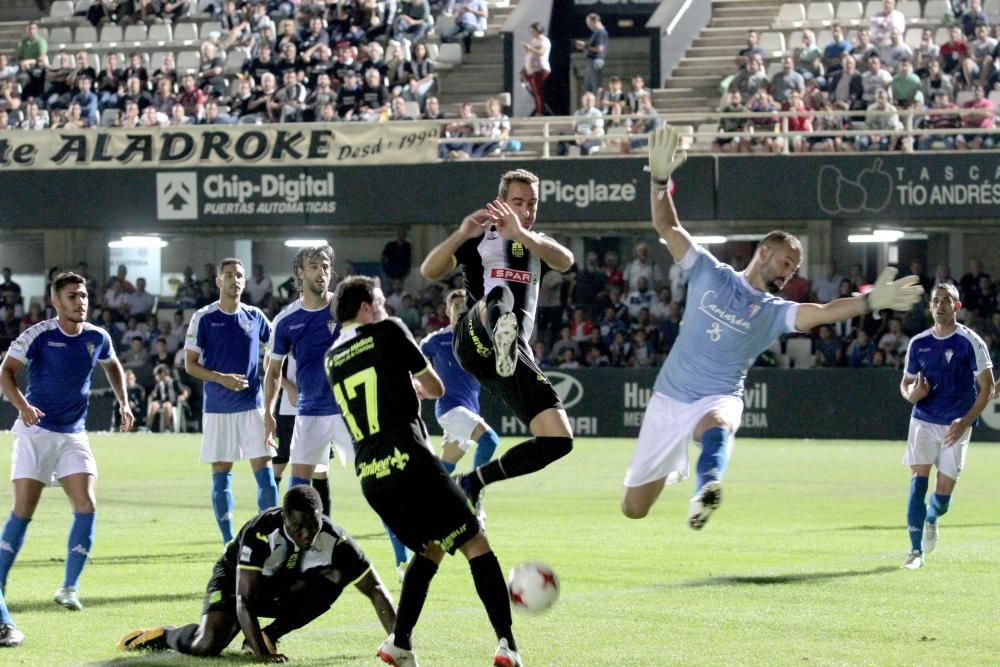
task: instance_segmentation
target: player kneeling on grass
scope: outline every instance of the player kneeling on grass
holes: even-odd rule
[[[934,321],[933,327],[913,337],[909,343],[904,374],[900,388],[903,397],[914,405],[909,427],[908,441],[903,463],[912,469],[907,515],[911,549],[902,567],[913,570],[924,566],[924,555],[934,550],[938,540],[938,518],[948,511],[952,494],[964,464],[973,426],[992,398],[994,384],[990,354],[983,340],[969,328],[956,322],[955,314],[961,307],[957,288],[951,283],[937,285],[931,293],[930,308]],[[937,466],[936,487],[929,506],[925,504],[931,465]]]
[[[287,658],[275,650],[280,637],[304,626],[327,611],[348,584],[353,584],[370,599],[386,632],[395,625],[396,615],[392,600],[367,558],[353,539],[321,513],[320,497],[313,487],[296,486],[286,493],[282,507],[265,511],[244,525],[215,565],[207,589],[201,622],[180,627],[166,626],[132,630],[118,644],[118,650],[167,649],[198,656],[218,656],[242,630],[246,649],[264,662],[286,662]],[[272,623],[261,630],[259,617],[274,618]]]

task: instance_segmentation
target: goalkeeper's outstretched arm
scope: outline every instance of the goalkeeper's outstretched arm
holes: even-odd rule
[[[676,261],[680,261],[685,255],[693,242],[690,235],[681,225],[669,191],[671,174],[684,162],[685,156],[676,154],[678,137],[675,128],[665,124],[651,134],[649,146],[649,170],[651,178],[651,214],[654,227],[662,239],[667,243],[669,251]]]
[[[907,311],[922,298],[923,290],[916,275],[907,276],[898,280],[894,280],[898,269],[889,266],[881,274],[869,292],[854,297],[839,299],[826,304],[801,304],[797,310],[795,326],[800,331],[807,331],[821,325],[834,323],[872,312],[887,309],[895,311]]]

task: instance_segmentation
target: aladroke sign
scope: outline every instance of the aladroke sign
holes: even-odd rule
[[[341,165],[410,164],[437,160],[437,123],[400,122],[396,123],[236,125],[215,125],[165,129],[142,128],[131,130],[102,128],[95,130],[63,132],[59,131],[11,133],[0,139],[0,167],[19,170],[85,168],[95,169],[142,168],[224,166]]]

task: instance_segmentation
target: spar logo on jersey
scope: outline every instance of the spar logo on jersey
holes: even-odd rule
[[[562,402],[565,409],[568,410],[576,405],[583,399],[584,393],[584,389],[582,383],[574,377],[570,375],[556,371],[548,372],[548,378],[554,389]]]
[[[532,272],[528,271],[523,271],[506,268],[493,268],[490,273],[490,278],[501,280],[526,284],[533,284],[534,280]]]

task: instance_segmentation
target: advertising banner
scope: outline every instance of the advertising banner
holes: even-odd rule
[[[167,129],[155,128],[123,129],[101,128],[78,131],[12,132],[0,139],[0,166],[6,170],[56,169],[187,168],[204,166],[357,165],[422,163],[436,161],[439,123],[400,122],[390,123],[287,124],[255,125],[209,125]]]
[[[585,160],[467,161],[421,165],[335,168],[262,166],[256,168],[202,167],[195,169],[0,171],[0,227],[74,227],[161,231],[172,224],[225,226],[399,223],[455,223],[495,198],[502,173],[524,167],[540,177],[539,223],[649,221],[648,176],[643,170],[644,158],[589,158]],[[714,159],[690,158],[678,174],[677,183],[684,196],[678,199],[679,214],[686,219],[714,219]]]
[[[720,219],[829,219],[994,218],[1000,204],[1000,163],[994,153],[979,152],[962,155],[925,153],[913,154],[816,155],[735,157],[718,160],[718,211]]]

